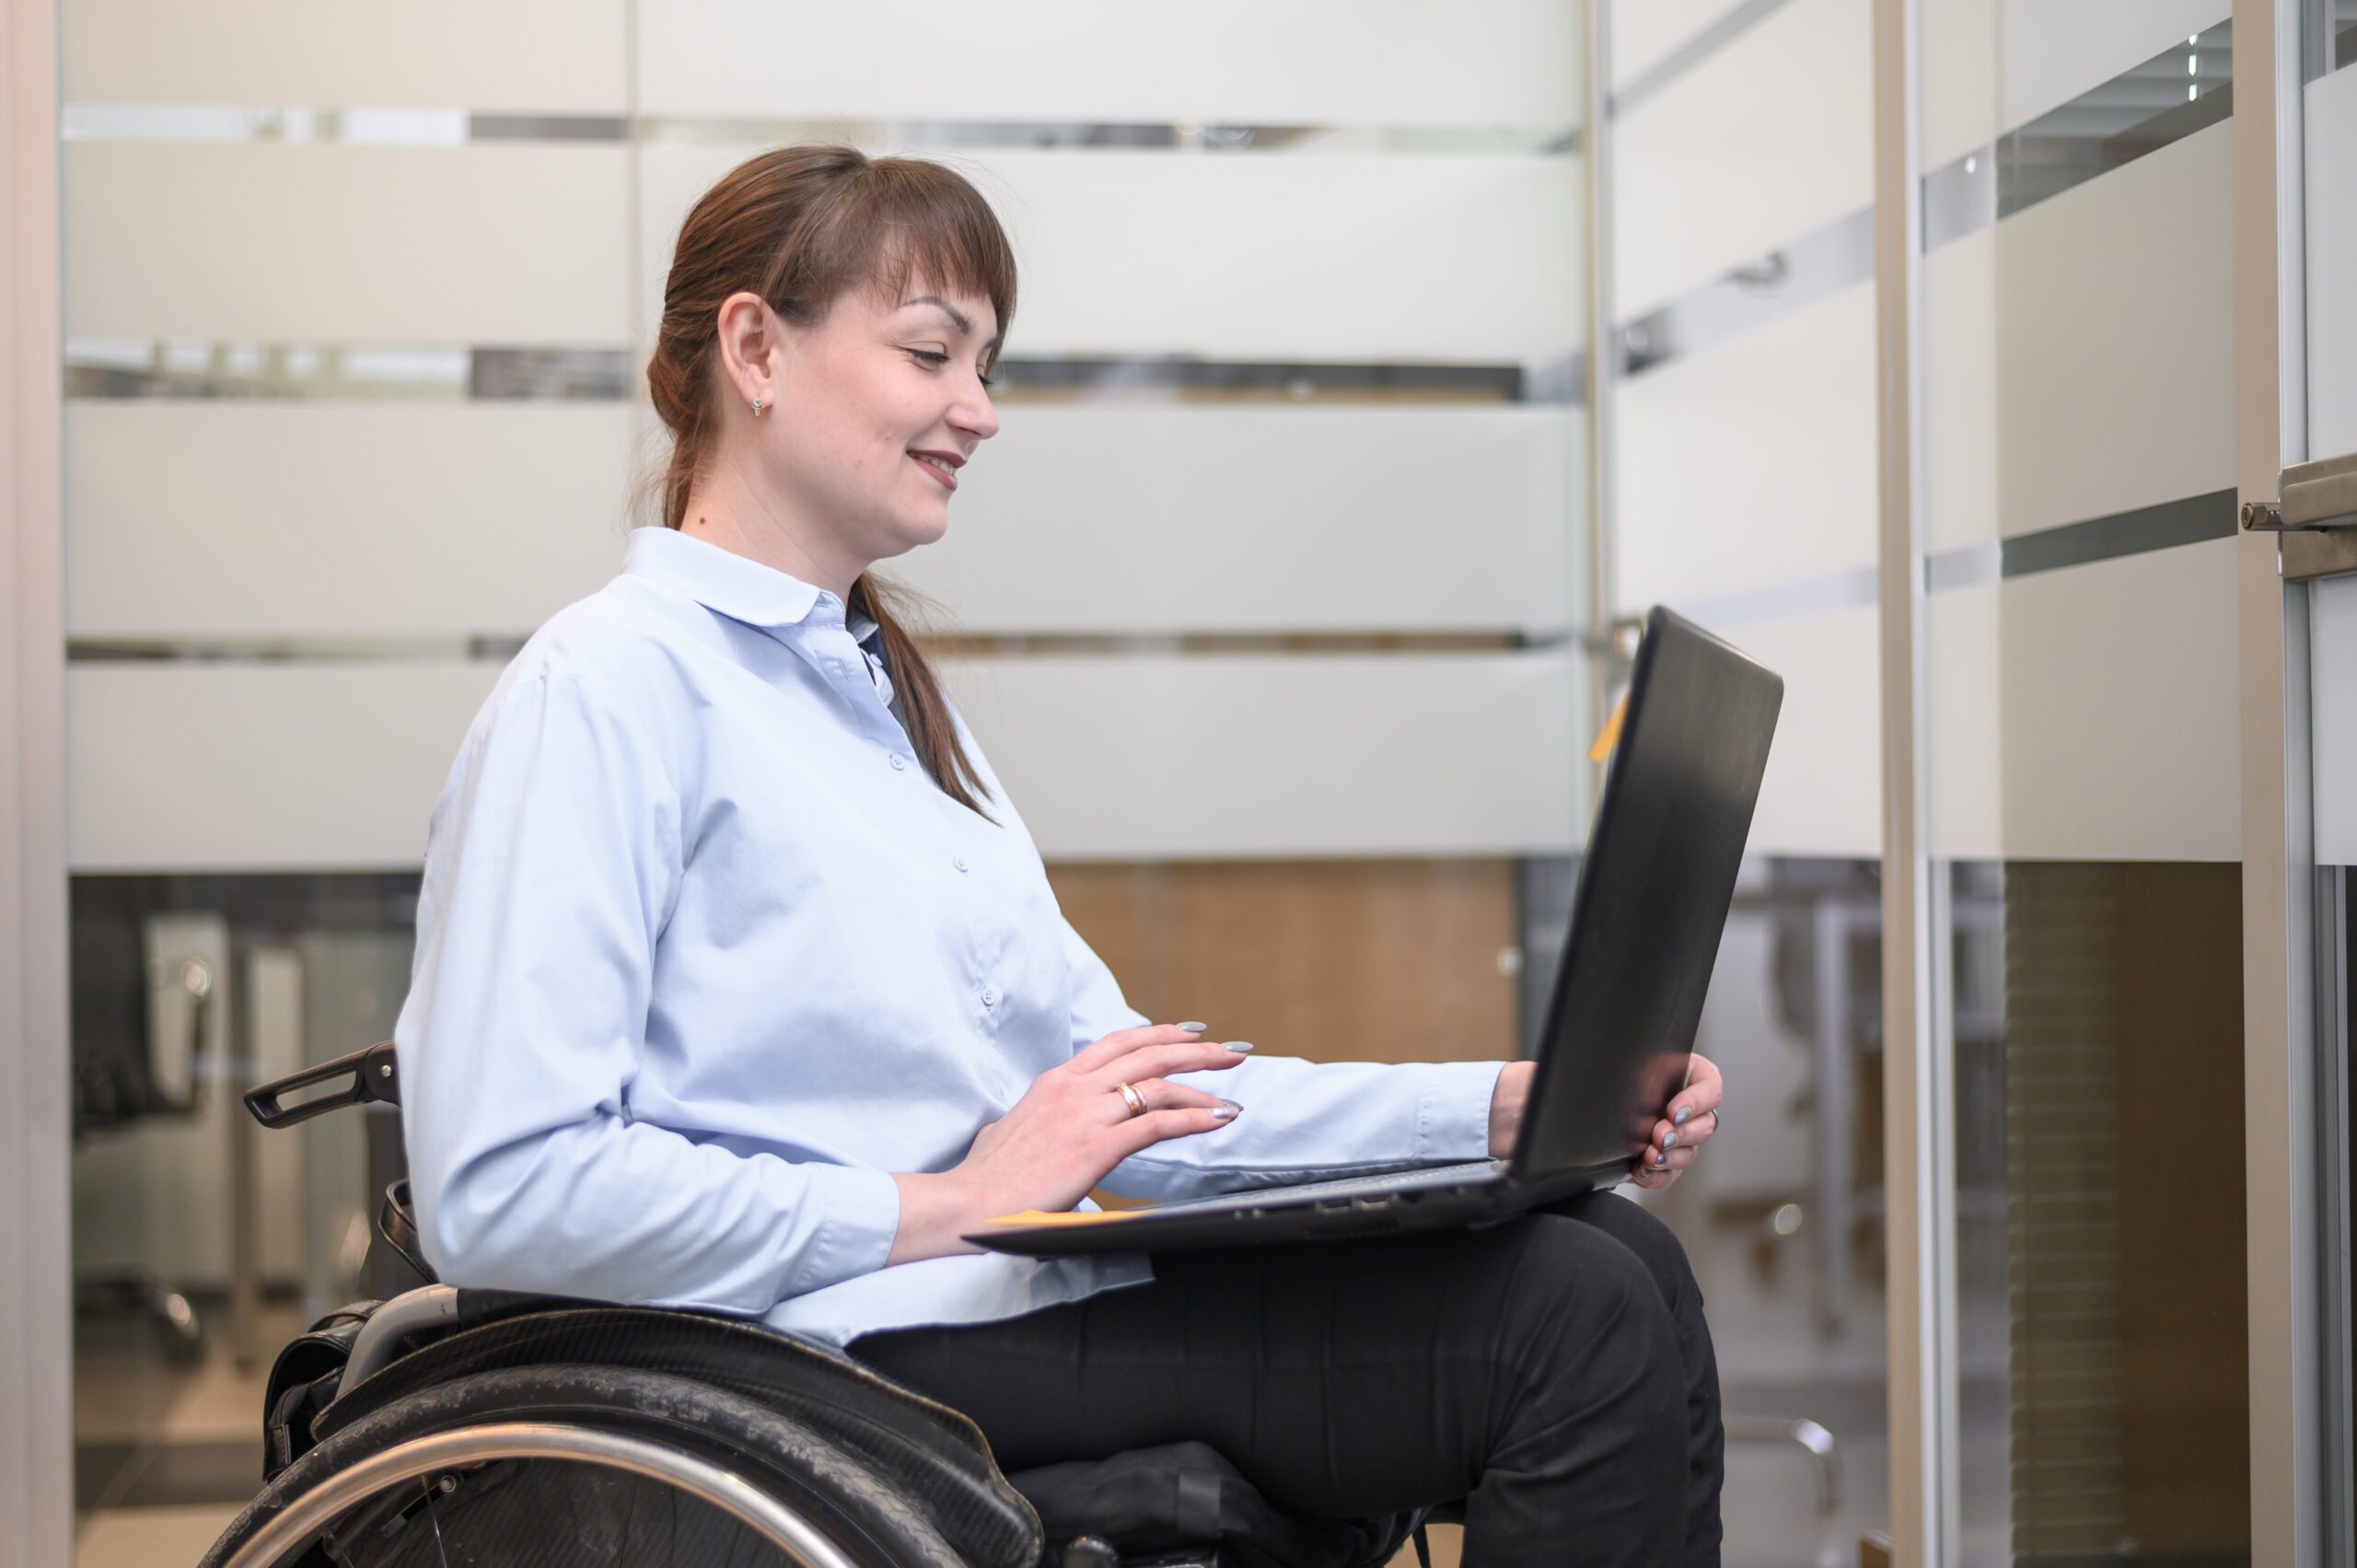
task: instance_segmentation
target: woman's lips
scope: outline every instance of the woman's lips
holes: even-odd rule
[[[929,462],[911,455],[910,459],[934,479],[954,493],[958,485],[957,478],[951,474]]]

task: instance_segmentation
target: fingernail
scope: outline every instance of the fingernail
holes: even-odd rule
[[[1200,1032],[1205,1031],[1208,1026],[1204,1023],[1198,1021],[1188,1021],[1178,1023],[1175,1027],[1186,1031]]]
[[[1662,1142],[1662,1150],[1665,1152],[1676,1146],[1679,1135],[1677,1130],[1672,1130],[1664,1135]]]
[[[1223,1121],[1231,1120],[1239,1114],[1242,1108],[1235,1102],[1223,1099],[1213,1112],[1214,1120]]]
[[[1666,1150],[1655,1152],[1652,1162],[1655,1167],[1658,1168],[1666,1165]]]
[[[1228,1041],[1225,1043],[1226,1049],[1238,1053],[1248,1053],[1256,1049],[1252,1041]]]
[[[1673,1118],[1674,1126],[1682,1127],[1690,1118],[1693,1112],[1691,1106],[1678,1109]]]

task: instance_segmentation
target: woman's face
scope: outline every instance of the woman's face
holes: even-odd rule
[[[864,562],[888,559],[940,538],[946,530],[953,494],[965,477],[958,471],[999,425],[982,375],[991,370],[998,350],[995,313],[988,299],[956,294],[918,279],[897,299],[882,299],[858,288],[842,297],[815,329],[785,328],[773,387],[775,408],[758,422],[759,445],[788,506],[832,537],[830,542]]]

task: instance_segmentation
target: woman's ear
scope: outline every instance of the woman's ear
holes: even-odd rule
[[[774,408],[785,345],[782,321],[760,296],[750,291],[738,291],[725,299],[718,313],[717,332],[723,371],[740,402],[749,406],[758,401],[767,408]]]

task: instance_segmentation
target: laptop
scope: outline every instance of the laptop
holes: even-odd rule
[[[1782,692],[1782,679],[1718,637],[1659,606],[1648,614],[1602,797],[1579,878],[1525,1116],[1510,1156],[1108,1211],[1007,1215],[966,1238],[992,1249],[1037,1257],[1116,1251],[1162,1251],[1329,1239],[1490,1224],[1628,1176],[1668,1100],[1681,1087],[1758,798]]]

